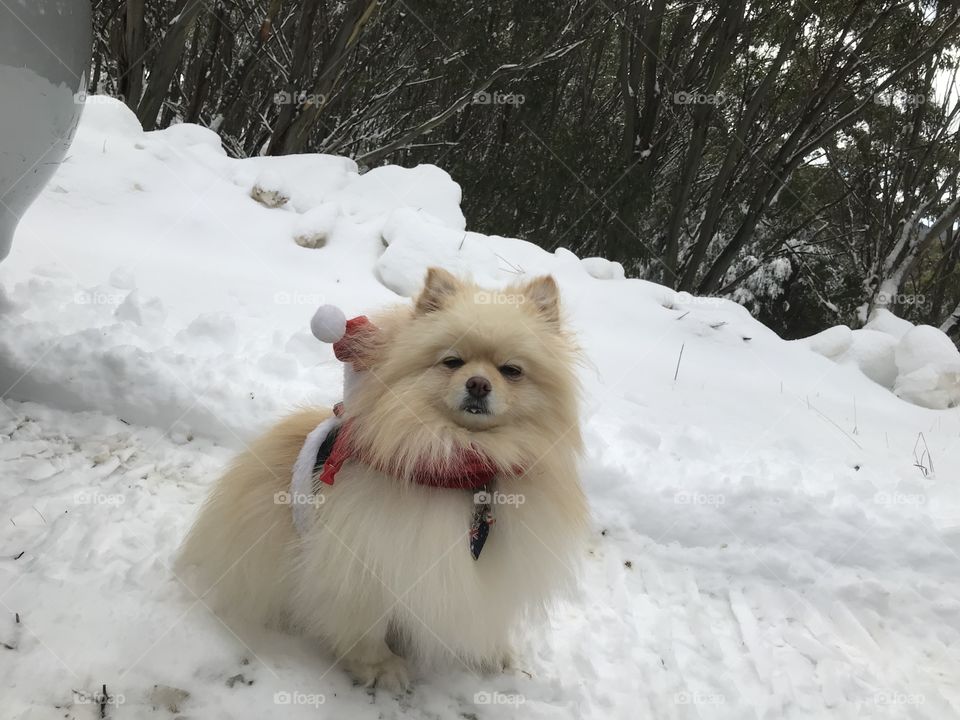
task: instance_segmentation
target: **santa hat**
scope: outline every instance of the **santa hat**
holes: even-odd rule
[[[358,382],[361,373],[369,369],[369,353],[371,344],[378,329],[366,316],[360,316],[347,320],[343,312],[335,306],[325,305],[317,309],[311,321],[311,331],[320,342],[331,343],[337,359],[344,363],[344,401],[346,401]],[[334,409],[337,415],[342,414],[342,402]]]

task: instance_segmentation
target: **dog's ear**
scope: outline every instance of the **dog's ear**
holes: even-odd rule
[[[523,305],[540,317],[549,322],[556,323],[560,321],[560,312],[559,289],[553,277],[548,275],[535,278],[526,284],[521,291],[523,298]]]
[[[449,272],[440,268],[432,267],[428,269],[422,290],[415,303],[415,309],[418,314],[424,314],[441,309],[449,298],[454,295],[460,286],[459,280]]]

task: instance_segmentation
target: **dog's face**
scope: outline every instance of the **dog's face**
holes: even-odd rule
[[[542,277],[499,291],[488,291],[460,280],[444,270],[431,269],[412,311],[393,320],[372,371],[372,382],[366,382],[356,413],[365,417],[375,443],[401,435],[414,445],[443,445],[451,440],[485,443],[508,435],[521,445],[527,439],[559,435],[576,422],[575,382],[572,367],[575,352],[561,325],[558,288],[552,277]],[[403,448],[399,452],[415,452],[417,448]]]
[[[559,332],[559,296],[556,284],[551,277],[538,278],[524,285],[501,291],[485,291],[457,279],[445,271],[432,269],[428,274],[424,289],[416,303],[414,325],[422,334],[421,376],[400,384],[410,393],[422,393],[421,402],[433,405],[437,416],[468,430],[480,431],[521,422],[531,415],[547,412],[558,391],[555,363],[563,361],[556,355],[555,337]]]

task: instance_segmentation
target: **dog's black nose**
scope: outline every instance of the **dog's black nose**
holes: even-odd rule
[[[492,389],[490,381],[486,378],[481,376],[472,376],[466,381],[465,385],[468,392],[472,397],[480,399],[488,395]]]

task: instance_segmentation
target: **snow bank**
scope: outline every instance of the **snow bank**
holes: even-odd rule
[[[938,329],[930,326],[917,326],[907,332],[896,346],[896,362],[898,374],[894,390],[898,396],[925,407],[936,408],[948,408],[960,405],[960,352],[949,338]]]
[[[835,326],[798,342],[817,353],[837,362],[855,367],[876,383],[891,390],[903,400],[925,407],[937,409],[951,408],[960,405],[960,352],[949,338],[939,329],[929,326],[915,326],[908,321],[898,318],[885,308],[876,311],[864,328],[851,331],[847,326]]]

